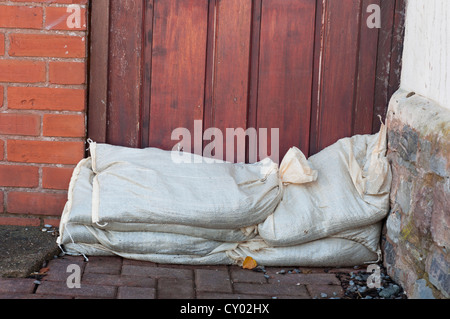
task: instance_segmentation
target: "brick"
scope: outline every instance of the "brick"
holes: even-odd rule
[[[192,270],[188,269],[166,268],[157,267],[153,266],[144,266],[128,265],[124,264],[122,268],[122,275],[140,276],[144,276],[154,278],[164,278],[187,279],[193,279],[193,274]]]
[[[78,265],[83,273],[85,265],[84,258],[80,256],[63,256],[65,257],[50,260],[47,266],[49,270],[44,278],[45,281],[66,281],[68,276],[67,269],[68,266],[73,264]]]
[[[45,29],[50,30],[70,30],[75,31],[86,30],[86,8],[80,8],[80,17],[80,25],[78,28],[75,23],[74,16],[77,12],[70,8],[66,7],[46,7],[46,14]]]
[[[91,257],[86,265],[85,271],[86,273],[101,274],[105,274],[116,275],[120,274],[122,266],[122,259],[119,257]]]
[[[234,294],[224,293],[204,292],[199,292],[195,295],[197,299],[271,299],[271,297],[269,296],[258,295],[252,294]]]
[[[0,59],[0,82],[31,83],[45,82],[46,78],[46,67],[45,62],[40,61],[18,60],[4,59]]]
[[[0,56],[4,56],[5,52],[5,37],[4,33],[0,33]]]
[[[307,288],[312,298],[321,298],[321,294],[324,293],[328,296],[326,298],[336,297],[340,298],[344,296],[344,292],[341,286],[339,285],[322,285],[310,284],[312,285],[307,285]]]
[[[180,279],[166,278],[160,278],[158,281],[158,299],[193,299],[195,296],[194,285],[193,280]]]
[[[262,283],[267,283],[267,279],[264,277],[264,273],[246,270],[238,268],[231,270],[231,278],[233,282],[240,282],[255,283],[264,284]]]
[[[10,6],[0,5],[0,28],[31,28],[38,29],[42,28],[43,20],[43,11],[42,7],[24,6]]]
[[[117,299],[155,299],[155,294],[156,296],[155,289],[153,288],[131,287],[120,287],[119,286]]]
[[[86,42],[85,37],[76,36],[60,35],[34,34],[24,34],[16,33],[10,35],[10,43],[9,54],[10,56],[33,57],[49,57],[72,58],[82,58],[86,57]]]
[[[30,87],[9,87],[7,95],[9,109],[32,110],[44,110],[67,111],[84,111],[86,102],[85,97],[86,92],[82,89],[52,88]]]
[[[4,141],[2,140],[0,140],[0,160],[3,160],[4,156]]]
[[[16,165],[0,165],[0,186],[7,187],[29,187],[27,188],[37,187],[39,184],[39,168],[35,167]]]
[[[234,292],[240,294],[246,294],[261,295],[270,296],[274,297],[279,295],[290,296],[295,296],[299,298],[310,298],[310,297],[305,285],[294,285],[272,284],[264,284],[242,283],[234,283]]]
[[[49,62],[49,82],[55,84],[65,84],[80,85],[86,83],[86,64],[82,62]]]
[[[8,192],[7,208],[7,212],[14,214],[33,215],[56,216],[60,216],[67,200],[67,194],[59,194],[36,192]]]
[[[85,272],[83,275],[81,282],[91,284],[97,285],[118,286],[136,287],[151,288],[156,288],[156,279],[137,276],[123,276],[115,274],[101,274]]]
[[[35,114],[28,114],[6,113],[0,113],[0,134],[5,135],[11,135],[34,136],[38,136],[40,133],[40,116]]]
[[[8,161],[13,162],[33,163],[56,164],[77,164],[84,156],[84,142],[71,142],[49,141],[12,140],[8,140],[7,145],[7,153]]]
[[[105,286],[86,284],[82,284],[79,289],[76,288],[72,289],[68,288],[66,282],[67,278],[66,276],[66,280],[60,282],[46,281],[42,281],[37,290],[36,291],[36,295],[56,295],[76,297],[84,298],[89,297],[93,297],[109,299],[115,298],[116,292],[116,287],[109,286]],[[67,276],[71,274],[66,273]]]
[[[67,190],[73,173],[73,168],[69,168],[47,167],[42,168],[42,186],[47,189]]]
[[[35,227],[40,226],[40,222],[41,223],[39,218],[31,218],[11,217],[0,217],[0,225],[24,226],[31,226]],[[0,208],[0,212],[1,212],[3,208],[1,205]]]
[[[43,118],[43,136],[68,137],[85,137],[85,115],[76,115],[54,114],[45,114]]]
[[[331,285],[340,285],[339,279],[333,274],[320,273],[304,274],[295,274],[277,275],[271,274],[268,269],[267,274],[272,277],[269,279],[269,283],[278,283],[292,285],[299,284],[297,283],[304,284]]]
[[[9,293],[7,294],[22,293],[32,293],[34,289],[35,285],[34,284],[34,279],[21,279],[13,278],[15,279],[0,278],[0,293],[4,294]]]
[[[198,291],[202,291],[221,292],[230,293],[232,292],[231,281],[227,271],[219,270],[197,269],[195,271],[195,276],[196,288]]]

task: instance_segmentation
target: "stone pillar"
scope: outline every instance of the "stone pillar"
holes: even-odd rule
[[[389,149],[388,157],[392,166],[393,178],[391,193],[391,209],[383,233],[383,241],[384,263],[390,276],[403,286],[409,298],[450,298],[450,277],[449,273],[450,255],[450,110],[442,107],[433,101],[408,91],[398,90],[391,99],[387,117]]]

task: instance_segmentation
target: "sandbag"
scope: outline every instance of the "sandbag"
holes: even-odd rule
[[[74,237],[78,239],[76,243],[68,242],[65,246],[66,252],[72,255],[81,255],[110,256],[117,255],[126,258],[162,263],[198,265],[206,264],[215,265],[219,264],[226,265],[236,264],[241,266],[247,256],[254,258],[259,264],[269,266],[327,267],[339,267],[350,266],[379,261],[380,256],[379,243],[379,231],[381,227],[381,223],[367,227],[340,233],[333,237],[325,238],[300,245],[285,247],[271,247],[260,237],[241,243],[225,243],[218,245],[213,249],[202,250],[203,245],[196,247],[195,239],[191,238],[185,243],[181,242],[177,245],[159,241],[149,244],[139,236],[133,237],[137,247],[128,247],[124,250],[117,247],[112,247],[113,241],[102,242],[101,238],[73,228]],[[154,239],[153,234],[140,234],[145,237]],[[175,237],[169,236],[167,241],[171,242]],[[97,233],[106,231],[96,229]],[[203,242],[203,244],[210,245],[211,243]],[[84,233],[85,238],[80,237]],[[127,244],[132,244],[129,240]],[[122,234],[126,236],[131,234]]]
[[[213,164],[192,153],[193,163],[174,162],[172,157],[174,153],[153,148],[137,149],[94,143],[90,144],[91,157],[81,161],[75,169],[69,186],[68,199],[62,215],[58,243],[66,253],[76,255],[117,255],[122,257],[159,263],[190,264],[241,264],[245,257],[251,256],[260,264],[271,266],[308,266],[312,267],[349,266],[379,260],[379,245],[382,220],[388,212],[391,175],[389,164],[386,158],[386,129],[384,125],[377,135],[356,136],[341,140],[309,159],[297,148],[290,148],[279,167],[268,158],[255,164],[234,164],[223,161]]]
[[[68,199],[63,212],[60,227],[61,236],[58,240],[58,244],[67,244],[78,238],[72,239],[67,232],[64,231],[67,225],[74,224],[95,227],[109,231],[134,232],[158,232],[178,234],[225,242],[239,242],[248,240],[256,236],[257,227],[252,227],[236,229],[217,229],[189,226],[177,224],[161,224],[139,223],[133,223],[120,220],[117,222],[111,222],[100,225],[92,222],[92,193],[93,189],[92,184],[95,174],[92,168],[92,159],[89,158],[81,160],[74,171],[72,176],[68,194]]]
[[[296,245],[331,236],[340,232],[377,223],[386,217],[389,207],[389,196],[391,181],[391,171],[386,155],[386,129],[383,124],[381,131],[375,135],[359,135],[349,138],[344,138],[315,155],[309,158],[310,166],[319,172],[317,179],[305,184],[290,184],[285,187],[282,200],[273,213],[262,223],[258,227],[259,235],[269,244],[273,246],[287,246]]]
[[[141,149],[131,149],[103,144],[91,143],[92,166],[94,171],[92,201],[92,222],[102,224],[114,222],[135,223],[174,224],[217,229],[238,229],[254,225],[263,221],[272,213],[282,196],[277,164],[268,158],[255,164],[234,164],[225,162],[213,164],[199,163],[174,163],[172,157],[172,152],[153,148]]]

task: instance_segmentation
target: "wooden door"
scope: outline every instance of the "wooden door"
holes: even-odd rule
[[[132,147],[156,147],[171,150],[177,142],[171,139],[173,129],[181,127],[200,134],[213,127],[225,132],[227,128],[255,128],[258,133],[262,129],[279,128],[279,155],[281,159],[290,147],[297,146],[306,154],[312,155],[343,137],[376,132],[379,127],[378,115],[384,117],[389,99],[398,86],[403,32],[404,0],[131,0],[96,0],[91,3],[91,49],[89,115],[89,137],[96,141]],[[366,10],[371,3],[380,7],[381,28],[368,28],[366,21],[372,13]],[[195,120],[200,121],[202,127],[194,126]],[[203,140],[201,149],[210,141]],[[269,133],[269,149],[273,142]],[[247,161],[251,151],[247,148]]]

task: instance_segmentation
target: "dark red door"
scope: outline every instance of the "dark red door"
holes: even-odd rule
[[[227,128],[242,128],[269,129],[269,150],[271,145],[270,128],[279,128],[279,153],[280,159],[290,147],[297,146],[306,154],[313,154],[343,137],[374,132],[379,128],[378,114],[384,116],[390,95],[397,89],[402,42],[404,0],[138,0],[92,0],[91,31],[91,86],[89,106],[89,136],[96,141],[133,147],[156,147],[171,150],[176,143],[171,137],[173,130],[179,127],[188,128],[194,135],[194,120],[201,121],[200,134],[213,126],[225,132]],[[368,28],[366,21],[373,12],[366,10],[371,3],[380,7],[381,28]],[[203,140],[203,147],[211,141]]]

